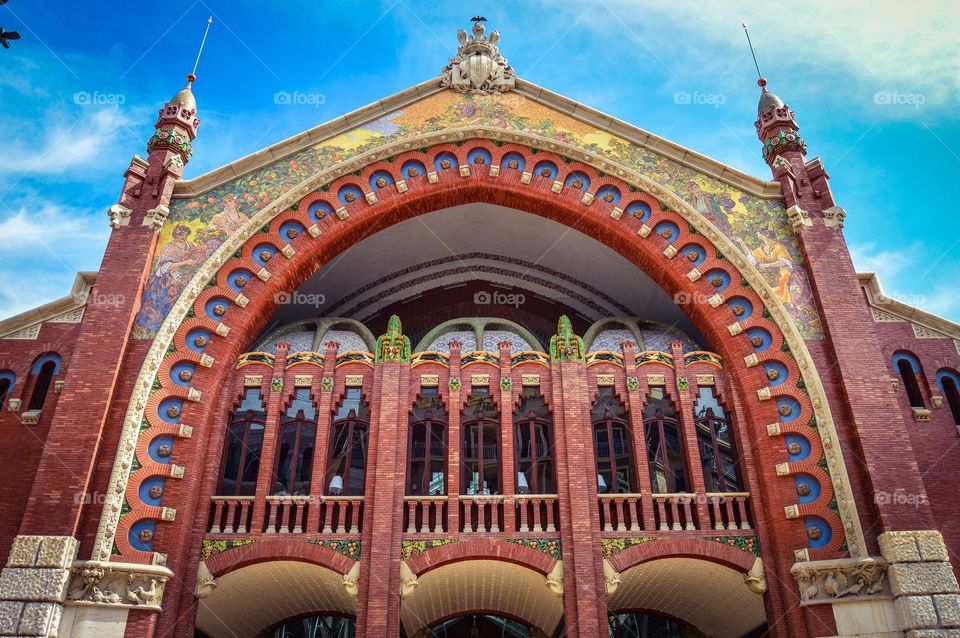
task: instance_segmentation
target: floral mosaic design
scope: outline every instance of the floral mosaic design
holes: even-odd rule
[[[561,558],[561,540],[558,538],[518,538],[514,539],[507,539],[507,542],[524,546],[546,554],[551,557],[560,560]]]
[[[408,560],[413,556],[444,545],[457,542],[455,539],[442,539],[438,540],[415,541],[409,540],[401,541],[401,560]]]
[[[361,556],[361,542],[358,540],[338,540],[316,539],[307,540],[307,542],[324,546],[334,550],[358,562]]]
[[[760,271],[790,312],[805,339],[824,337],[797,243],[789,226],[782,200],[761,200],[720,181],[694,171],[656,153],[521,96],[473,95],[442,91],[377,120],[324,141],[196,197],[172,200],[170,214],[160,233],[152,274],[145,290],[134,333],[135,338],[152,338],[188,281],[204,261],[251,216],[314,173],[382,144],[453,127],[479,125],[520,131],[554,141],[567,143],[627,165],[669,189],[706,217],[735,242]]]
[[[449,354],[449,342],[453,341],[457,341],[461,343],[461,352],[468,352],[476,350],[476,336],[473,330],[462,330],[449,332],[442,335],[433,341],[427,348],[428,351],[442,352]]]
[[[490,330],[483,333],[483,350],[497,352],[499,349],[499,343],[505,341],[511,342],[511,353],[533,350],[537,350],[522,337],[511,332],[503,330]]]
[[[656,537],[634,537],[632,538],[605,538],[601,539],[601,553],[604,558],[609,558],[615,554],[619,553],[632,546],[657,540]]]
[[[235,548],[260,542],[259,540],[253,539],[238,539],[236,540],[203,540],[201,549],[200,560],[204,561],[216,555],[230,550]]]
[[[761,556],[758,536],[717,536],[715,537],[705,537],[705,540],[719,542],[742,550],[757,556]]]

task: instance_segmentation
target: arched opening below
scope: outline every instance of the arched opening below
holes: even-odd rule
[[[288,621],[268,632],[264,638],[354,638],[356,634],[356,620],[351,617],[326,615],[328,616],[309,616]]]
[[[328,568],[304,562],[280,560],[255,563],[219,576],[217,586],[210,595],[200,600],[196,622],[197,634],[213,638],[274,638],[276,629],[285,625],[288,620],[320,616],[354,617],[356,610],[356,601],[344,587],[342,575]],[[354,634],[318,633],[313,638],[348,638]],[[341,629],[347,626],[341,623],[336,626]],[[299,634],[291,633],[285,638],[290,638]]]
[[[491,614],[479,613],[460,616],[445,620],[433,626],[424,634],[424,638],[537,638],[537,630],[518,620]]]
[[[704,634],[690,625],[656,614],[640,612],[627,612],[623,613],[610,614],[608,618],[608,630],[610,638],[707,638]]]
[[[726,566],[706,560],[685,558],[664,558],[641,563],[624,571],[617,589],[608,599],[608,609],[611,614],[627,613],[639,610],[669,618],[679,625],[686,624],[700,633],[680,634],[694,638],[703,635],[719,638],[741,638],[752,635],[767,622],[762,596],[751,592],[745,583],[743,573]],[[630,637],[645,635],[628,633],[614,634]]]
[[[530,637],[552,636],[563,617],[563,600],[548,588],[545,575],[528,567],[500,560],[465,560],[446,564],[419,575],[416,589],[401,602],[401,621],[407,636],[425,638],[442,634],[429,633],[447,620],[475,615],[484,616],[507,618],[517,622],[509,626],[527,626]],[[500,631],[506,630],[507,625],[500,622]],[[467,637],[472,627],[469,623]]]

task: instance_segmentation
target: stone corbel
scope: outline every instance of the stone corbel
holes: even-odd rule
[[[823,211],[825,227],[834,227],[842,230],[844,226],[844,222],[846,215],[845,209],[839,206],[833,206]]]
[[[71,575],[66,604],[77,606],[102,606],[161,611],[161,603],[165,584],[174,575],[171,570],[163,566],[155,565],[92,561],[75,561],[71,569]]]
[[[129,224],[131,214],[132,210],[129,208],[120,204],[114,204],[108,209],[107,214],[109,218],[109,224],[111,228],[117,228],[121,226],[125,226]]]
[[[563,597],[564,593],[563,578],[563,565],[562,561],[558,560],[553,568],[547,576],[545,583],[546,587],[557,597]]]
[[[17,413],[21,409],[22,401],[21,399],[10,399],[8,402],[8,411]]]
[[[914,420],[918,422],[929,422],[931,417],[931,412],[929,409],[916,407],[911,407],[911,410]]]
[[[603,566],[605,585],[607,595],[610,596],[614,594],[622,580],[620,575],[613,567],[609,560],[605,558],[603,560]]]
[[[757,557],[752,567],[744,576],[744,582],[750,591],[756,594],[761,595],[767,591],[767,585],[762,561],[761,557]]]
[[[809,212],[801,208],[797,205],[792,205],[786,212],[788,220],[789,221],[794,232],[799,232],[804,228],[812,225]]]
[[[942,409],[943,405],[943,396],[939,395],[932,395],[931,400],[932,406],[936,409]]]
[[[419,584],[417,575],[411,570],[405,561],[401,561],[400,568],[401,589],[400,591],[401,599],[406,599],[412,595]]]
[[[831,560],[798,562],[791,568],[791,572],[797,580],[801,595],[801,605],[807,605],[832,603],[838,599],[848,599],[879,598],[888,599],[892,596],[887,576],[887,561],[880,557],[866,557],[864,558],[846,558]]]
[[[358,560],[345,575],[342,576],[342,584],[349,595],[355,598],[358,596],[359,587],[360,563]]]
[[[166,206],[161,204],[147,211],[143,220],[142,225],[152,227],[154,231],[159,232],[167,218],[169,214],[169,208]]]
[[[194,595],[199,599],[203,599],[211,595],[218,585],[218,581],[209,570],[204,561],[200,561]]]

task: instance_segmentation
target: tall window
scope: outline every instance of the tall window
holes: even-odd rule
[[[309,388],[298,388],[281,422],[272,494],[282,495],[304,495],[310,493],[310,485],[316,438],[316,409],[311,399]]]
[[[626,410],[617,398],[613,387],[601,387],[597,398],[592,407],[591,414],[597,469],[597,484],[599,493],[629,493],[634,491],[635,481],[634,477],[632,448]]]
[[[706,491],[711,492],[736,492],[742,490],[742,483],[738,472],[739,460],[731,424],[711,387],[702,387],[694,408],[695,423]]]
[[[442,495],[446,493],[446,482],[445,477],[447,460],[446,449],[447,418],[437,388],[423,388],[417,399],[416,406],[409,419],[408,475],[406,493],[413,496],[430,495]]]
[[[955,425],[960,425],[960,388],[958,385],[956,374],[950,371],[941,371],[938,375],[941,387],[954,421]]]
[[[917,374],[920,370],[919,362],[909,354],[901,352],[894,355],[893,360],[903,384],[905,390],[907,394],[910,406],[916,408],[925,408],[919,384],[917,380]]]
[[[13,382],[12,377],[12,373],[8,373],[0,373],[5,376],[0,376],[0,408],[1,410],[10,392]]]
[[[675,409],[663,387],[653,387],[648,394],[644,410],[645,441],[652,488],[653,493],[669,493],[690,492],[690,488],[685,460],[683,441]]]
[[[514,415],[514,419],[517,483],[517,493],[551,494],[556,492],[555,466],[553,459],[554,451],[552,443],[552,417],[537,386],[523,387],[518,408]]]
[[[36,379],[27,410],[29,411],[42,409],[58,364],[58,360],[46,360],[40,367],[36,374]]]
[[[461,454],[462,474],[462,485],[466,494],[500,494],[499,415],[493,400],[489,395],[489,389],[485,387],[474,387],[463,414],[461,427],[463,434]]]
[[[369,409],[362,396],[361,388],[348,388],[341,404],[333,420],[331,437],[330,456],[325,483],[328,494],[337,495],[362,496],[364,491],[367,456],[369,424]]]
[[[259,388],[246,388],[242,401],[230,418],[218,494],[230,496],[253,496],[255,492],[260,463],[266,414]]]

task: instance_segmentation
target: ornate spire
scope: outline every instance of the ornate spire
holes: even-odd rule
[[[758,106],[758,118],[755,122],[758,138],[763,144],[763,157],[768,164],[772,164],[777,157],[791,151],[798,153],[802,157],[806,155],[807,150],[806,143],[798,133],[799,126],[796,121],[794,112],[775,94],[767,90],[765,78],[761,77],[757,82],[761,89],[761,94]]]
[[[376,348],[376,363],[391,361],[408,362],[410,358],[411,347],[409,338],[402,334],[402,328],[400,320],[397,315],[392,315],[388,321],[387,331],[377,339]]]
[[[485,30],[483,23],[487,20],[480,16],[473,18],[472,36],[463,29],[458,29],[458,39],[460,45],[456,53],[441,71],[441,85],[463,93],[498,94],[508,91],[515,87],[514,71],[499,51],[497,45],[500,39],[499,31],[492,31],[489,36],[484,36]]]
[[[552,361],[584,361],[584,347],[582,338],[576,335],[569,319],[565,314],[560,316],[558,323],[557,333],[550,338],[550,352]]]

